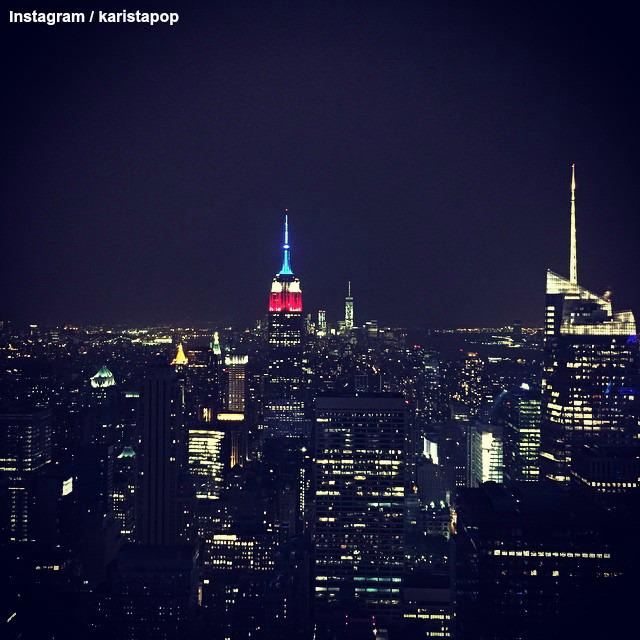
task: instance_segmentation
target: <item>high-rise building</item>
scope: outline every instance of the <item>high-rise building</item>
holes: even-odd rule
[[[181,383],[169,366],[156,366],[149,373],[145,381],[141,398],[140,427],[140,443],[138,451],[137,527],[136,538],[138,542],[150,546],[178,545],[181,528],[181,504],[179,488],[181,468],[184,463],[184,441],[182,420],[184,401]]]
[[[227,370],[227,410],[233,412],[244,413],[245,409],[245,392],[246,366],[248,362],[248,355],[238,355],[234,354],[225,356],[225,366]]]
[[[136,455],[134,449],[127,445],[115,458],[113,466],[113,481],[109,497],[109,509],[119,526],[119,533],[127,540],[132,542],[135,537],[135,497],[136,475]]]
[[[639,395],[637,391],[638,369],[638,343],[635,320],[632,311],[613,312],[611,292],[597,295],[578,285],[575,228],[575,175],[573,171],[571,195],[571,245],[570,276],[568,280],[551,271],[547,271],[546,292],[544,369],[542,383],[541,462],[541,475],[554,481],[569,482],[574,449],[584,444],[616,445],[637,442]]]
[[[403,554],[405,507],[406,459],[406,440],[408,433],[407,405],[400,394],[363,393],[349,396],[321,396],[316,400],[314,458],[315,520],[313,530],[315,549],[314,592],[318,616],[328,624],[340,624],[346,615],[353,619],[393,618],[399,611],[404,559]]]
[[[509,391],[504,400],[505,413],[503,434],[504,438],[504,468],[506,479],[510,481],[539,481],[540,451],[540,391],[524,382],[520,387]]]
[[[318,326],[317,331],[318,335],[326,335],[327,331],[326,310],[320,309],[318,312]]]
[[[36,479],[51,462],[52,423],[50,410],[44,409],[28,410],[0,414],[0,481],[6,484],[7,508],[3,509],[4,515],[9,521],[0,525],[0,530],[5,532],[10,542],[25,542],[34,539]]]
[[[190,626],[197,602],[198,556],[195,546],[184,544],[191,537],[186,516],[186,473],[186,438],[183,433],[184,399],[183,382],[169,365],[159,365],[149,370],[142,389],[139,416],[139,443],[136,454],[138,477],[136,491],[136,544],[124,545],[114,560],[97,601],[97,613],[94,626],[100,637],[143,638],[169,639],[190,636]]]
[[[349,280],[348,285],[348,291],[347,295],[345,299],[345,315],[344,326],[346,331],[353,329],[354,323],[354,300],[351,294],[351,283]]]
[[[490,481],[502,483],[504,467],[503,458],[503,431],[500,426],[480,423],[467,424],[467,487],[475,487],[484,482]]]
[[[268,344],[268,362],[265,389],[264,421],[267,426],[267,436],[282,436],[289,437],[302,435],[304,423],[304,406],[302,390],[302,339],[303,329],[302,306],[302,295],[300,281],[294,274],[291,267],[288,222],[288,216],[285,217],[283,252],[283,262],[280,271],[273,277],[269,301]]]
[[[480,429],[481,437],[481,448],[482,464],[481,481],[486,482],[490,481],[502,483],[504,466],[503,461],[503,439],[502,428],[492,425],[483,425]]]
[[[224,466],[223,453],[223,440],[225,436],[225,432],[219,428],[215,422],[211,422],[198,426],[190,427],[188,431],[188,460],[189,470],[195,490],[195,497],[199,500],[214,500],[219,498],[222,482],[222,474]]]
[[[219,331],[214,331],[212,339],[210,343],[210,348],[214,356],[221,357],[222,353],[219,337]]]
[[[477,417],[483,400],[482,384],[483,380],[483,371],[485,367],[485,363],[478,353],[472,352],[467,352],[460,362],[456,388],[453,395],[453,399],[467,406],[471,417]]]

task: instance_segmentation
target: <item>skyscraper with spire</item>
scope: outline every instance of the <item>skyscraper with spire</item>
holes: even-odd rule
[[[349,280],[348,285],[348,290],[347,295],[345,299],[345,330],[349,331],[353,329],[354,323],[354,302],[353,298],[351,294],[351,283]]]
[[[541,458],[541,477],[561,482],[569,482],[574,471],[572,462],[583,445],[631,446],[638,443],[638,409],[640,398],[638,386],[638,341],[634,316],[631,311],[613,312],[611,291],[599,296],[578,285],[577,274],[575,183],[575,169],[573,165],[571,180],[571,212],[570,275],[568,279],[548,270],[546,280],[545,345],[542,387]]]
[[[302,342],[303,328],[301,283],[291,269],[291,248],[289,241],[288,215],[285,215],[284,226],[283,259],[281,269],[273,278],[269,297],[268,334],[268,362],[266,375],[265,392],[264,420],[268,436],[281,436],[288,437],[302,435],[304,420],[304,408],[302,384]]]

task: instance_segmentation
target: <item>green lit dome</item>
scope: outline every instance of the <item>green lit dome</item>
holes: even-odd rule
[[[90,381],[92,388],[105,388],[115,386],[116,382],[114,377],[112,373],[106,366],[102,366],[95,375],[90,378]]]

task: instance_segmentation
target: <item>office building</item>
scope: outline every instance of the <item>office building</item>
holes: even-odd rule
[[[613,312],[611,291],[597,295],[580,286],[577,279],[575,220],[575,175],[572,173],[570,278],[566,279],[551,271],[547,271],[546,292],[544,367],[542,385],[541,456],[541,476],[566,484],[571,478],[572,460],[576,448],[585,444],[616,445],[637,444],[637,436],[640,395],[637,390],[639,358],[635,319],[631,311]]]
[[[245,413],[245,392],[246,366],[248,362],[248,356],[232,354],[233,355],[226,355],[224,360],[227,373],[227,410],[231,412]]]
[[[390,619],[398,615],[403,571],[403,551],[405,507],[407,407],[401,395],[364,393],[350,396],[321,396],[316,400],[314,445],[315,469],[314,473],[315,519],[313,530],[315,557],[314,592],[317,615],[329,625],[341,622],[345,617]]]
[[[540,452],[540,390],[523,383],[520,387],[510,390],[504,400],[504,468],[506,480],[517,481],[534,482],[539,480]]]
[[[223,457],[223,440],[225,436],[225,432],[219,428],[217,422],[212,422],[189,428],[188,433],[188,461],[189,471],[194,488],[196,500],[215,500],[219,498],[223,477],[224,462]]]
[[[35,538],[37,479],[51,463],[52,435],[52,425],[51,412],[47,409],[33,409],[25,408],[24,410],[0,414],[0,481],[7,484],[5,488],[7,506],[3,510],[6,521],[0,528],[5,534],[8,542],[27,542]]]

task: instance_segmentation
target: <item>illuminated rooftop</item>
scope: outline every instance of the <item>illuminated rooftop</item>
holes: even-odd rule
[[[90,379],[90,383],[92,388],[105,388],[115,386],[116,382],[114,377],[112,373],[106,366],[102,366]]]
[[[184,365],[188,364],[188,359],[184,352],[183,344],[179,343],[176,355],[174,359],[172,360],[171,364],[181,366],[179,365]]]

